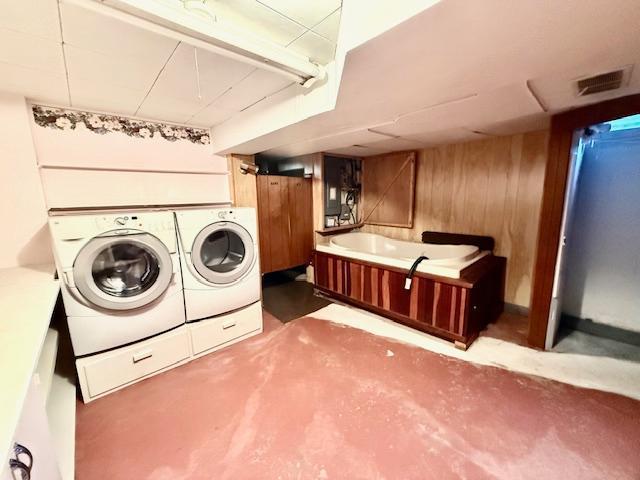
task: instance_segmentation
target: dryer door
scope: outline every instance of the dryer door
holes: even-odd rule
[[[85,245],[79,253],[74,263],[73,271],[74,281],[79,292],[86,300],[99,307],[116,310],[126,310],[138,308],[148,304],[157,299],[170,285],[173,273],[172,257],[165,245],[153,235],[137,231],[122,232],[117,231],[94,238]]]
[[[248,231],[238,224],[231,222],[217,222],[207,226],[195,237],[191,252],[191,261],[196,271],[208,282],[222,285],[232,283],[240,279],[248,273],[255,261],[255,250],[253,240]]]

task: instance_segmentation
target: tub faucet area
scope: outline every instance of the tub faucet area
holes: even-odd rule
[[[412,279],[419,264],[424,260],[429,260],[429,257],[422,255],[421,255],[414,261],[406,277],[404,287],[405,290],[410,290],[412,282]]]

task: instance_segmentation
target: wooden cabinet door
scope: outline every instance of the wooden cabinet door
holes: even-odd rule
[[[258,226],[258,230],[260,254],[260,269],[261,273],[272,272],[269,224],[270,207],[269,206],[269,176],[263,175],[257,175],[256,179],[257,185],[257,204]]]
[[[261,269],[262,273],[281,270],[308,263],[313,245],[313,222],[311,180],[298,177],[272,176],[258,175],[257,180],[259,228]]]
[[[288,189],[288,178],[280,176],[268,176],[269,215],[267,232],[269,236],[270,250],[271,271],[283,270],[291,266],[289,246],[290,228],[289,202]]]
[[[311,180],[298,177],[288,177],[288,184],[290,237],[289,238],[290,266],[295,266],[304,264],[308,262],[311,254],[313,235],[313,219],[311,191]]]

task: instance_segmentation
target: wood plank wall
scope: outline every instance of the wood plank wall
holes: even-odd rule
[[[228,167],[229,171],[229,182],[232,204],[237,207],[252,207],[258,209],[256,177],[254,173],[242,174],[240,170],[241,163],[245,163],[255,165],[255,157],[251,155],[232,154],[227,156]]]
[[[421,150],[418,155],[414,225],[412,229],[367,225],[362,230],[395,238],[420,242],[422,231],[429,230],[494,236],[496,243],[496,254],[507,257],[507,273],[505,301],[525,307],[529,305],[544,173],[547,155],[548,130],[457,144],[447,145]]]

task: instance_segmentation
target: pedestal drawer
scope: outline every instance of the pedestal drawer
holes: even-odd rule
[[[262,331],[262,317],[261,302],[257,302],[247,307],[224,315],[190,324],[189,327],[193,350],[195,355],[214,348],[219,347],[245,336],[252,332]]]
[[[89,395],[93,397],[131,382],[189,358],[190,354],[188,336],[185,328],[181,327],[170,332],[134,345],[83,359],[77,360],[78,372],[85,377]]]

